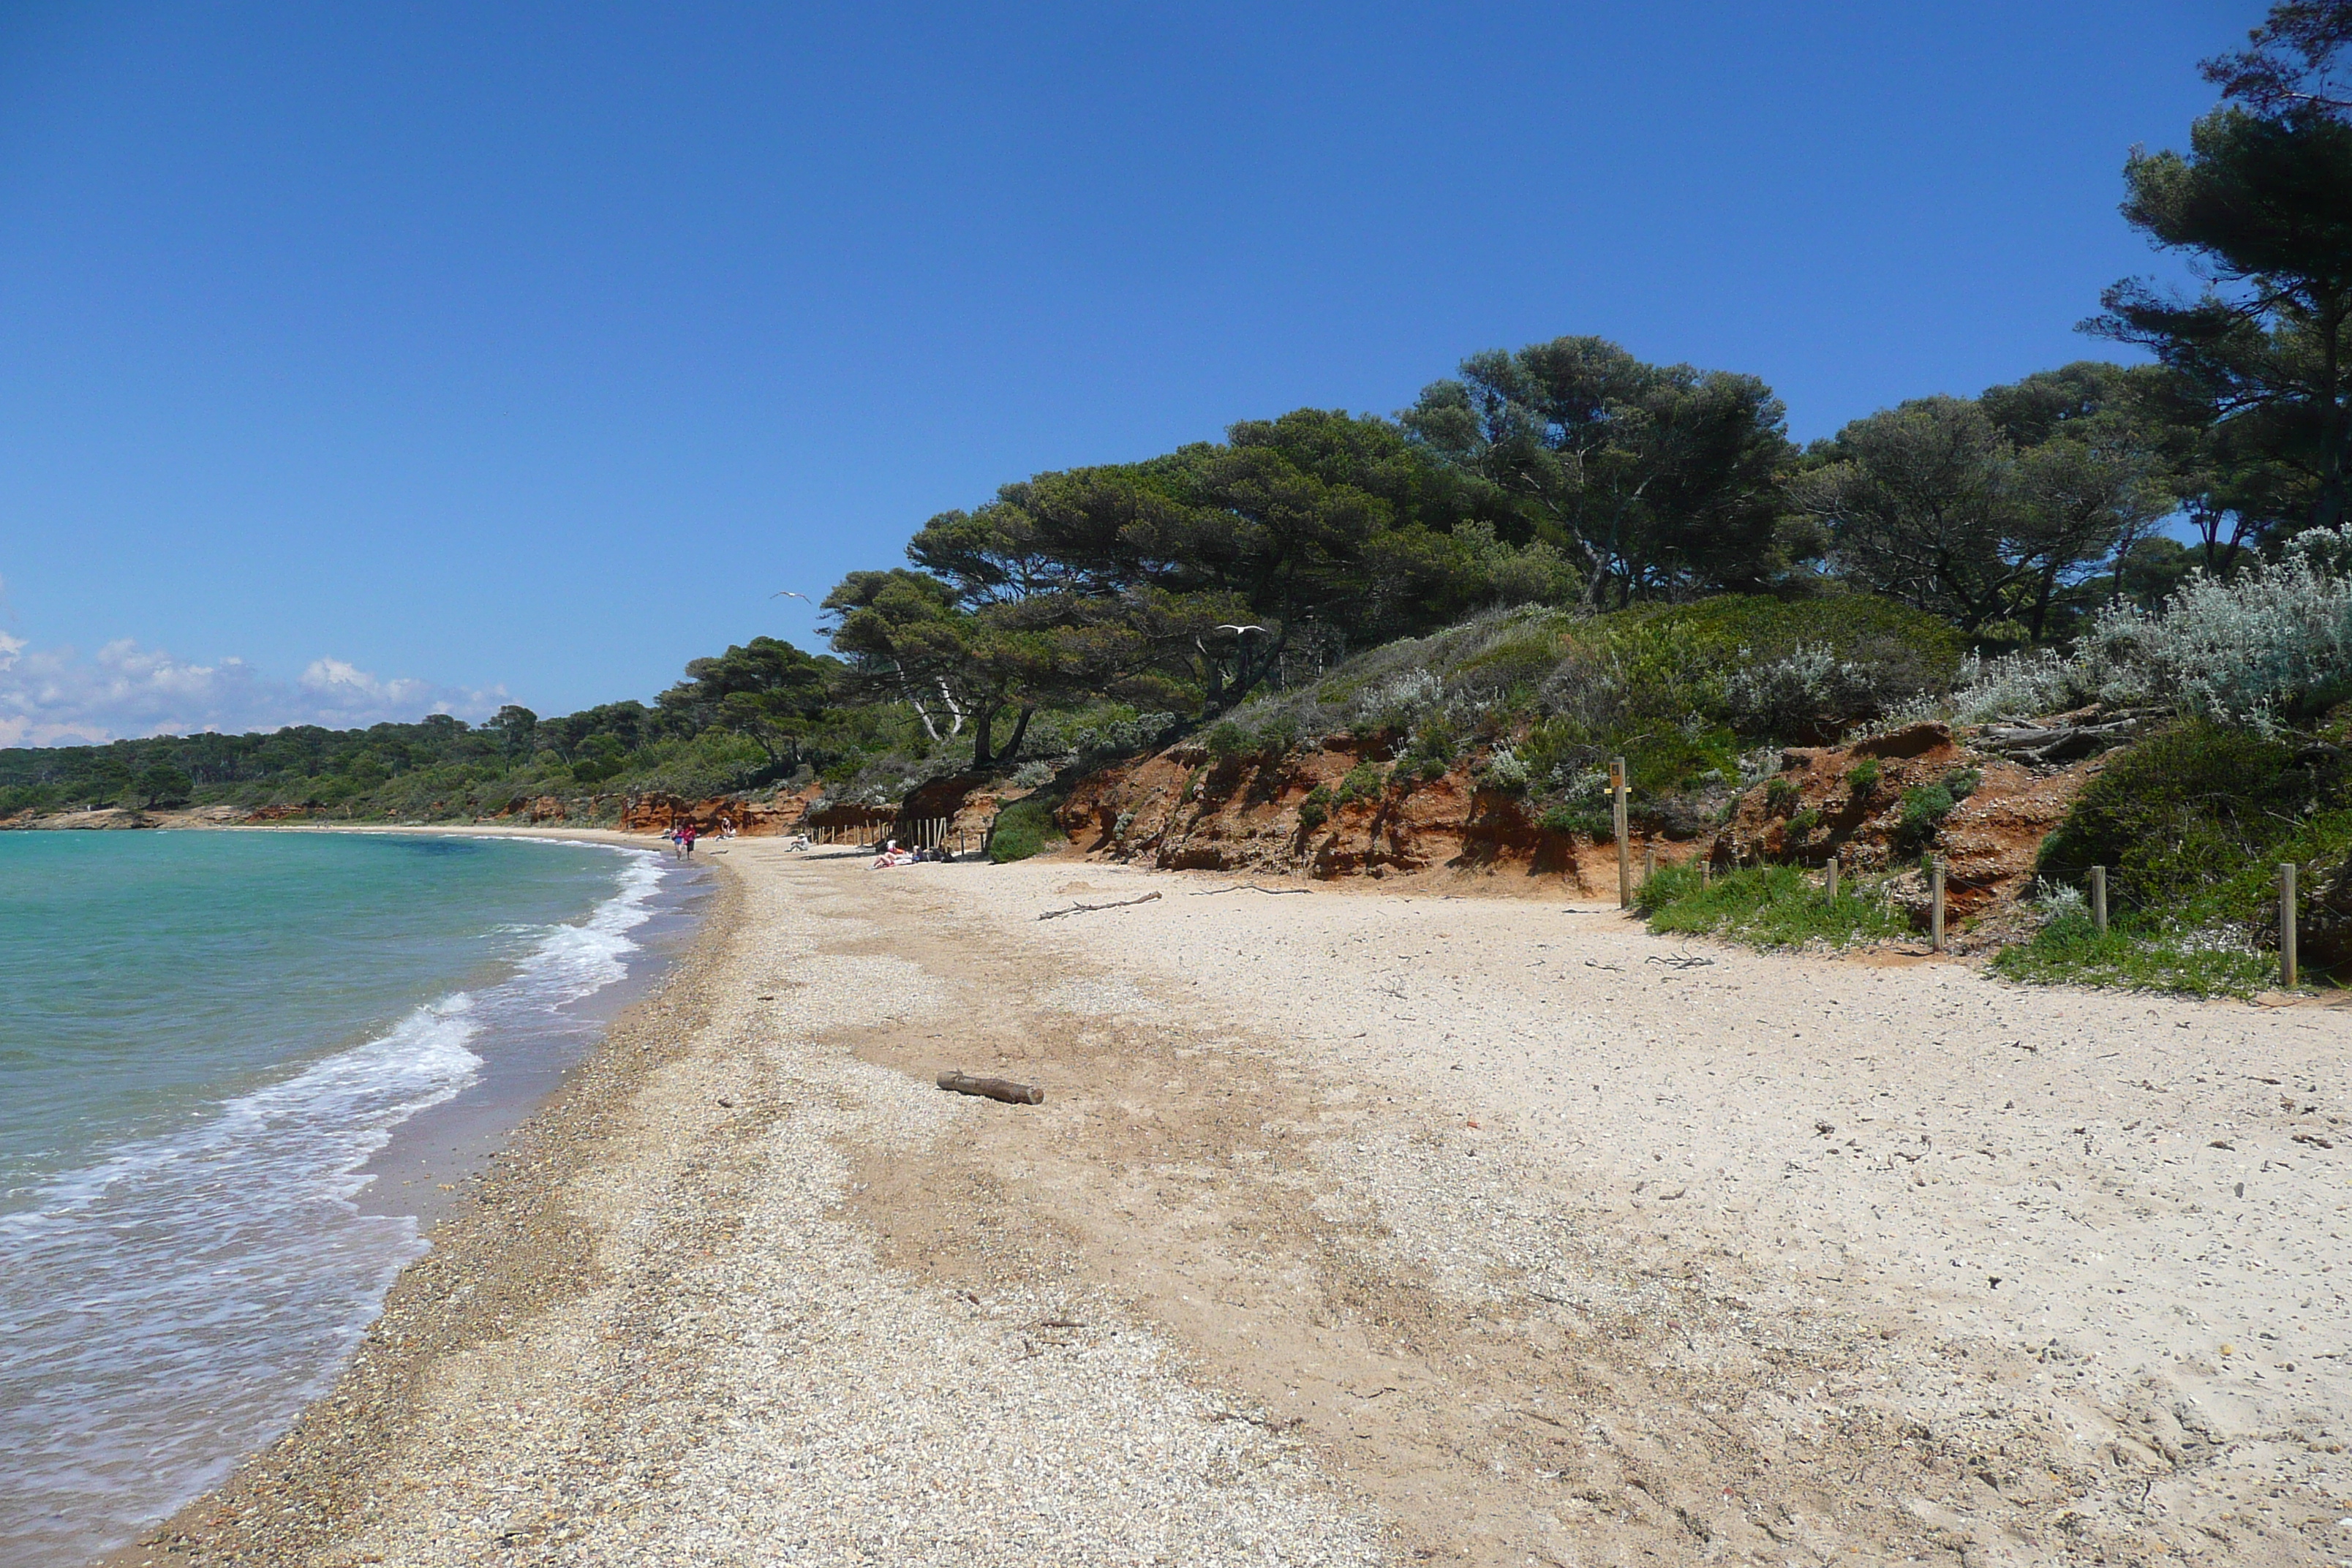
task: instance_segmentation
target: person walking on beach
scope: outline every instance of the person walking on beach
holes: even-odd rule
[[[683,826],[681,841],[684,854],[688,857],[692,855],[698,836],[695,825],[690,820]]]

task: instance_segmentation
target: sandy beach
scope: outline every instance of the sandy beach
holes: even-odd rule
[[[863,858],[739,839],[696,948],[454,1204],[340,1384],[278,1445],[114,1563],[2333,1563],[2352,1556],[2352,1341],[2343,1293],[2352,1012],[2011,988],[1958,963],[1769,955],[1653,939],[1612,908],[1318,886],[1298,894],[1066,860],[867,871]],[[1035,1108],[940,1093],[934,1076],[956,1067],[1043,1085]]]

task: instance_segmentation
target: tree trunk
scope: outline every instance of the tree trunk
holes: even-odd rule
[[[2042,641],[2047,615],[2053,595],[2058,569],[2054,562],[2045,569],[2039,585],[2032,614],[2031,626],[2031,638],[2036,645]]]
[[[998,704],[984,699],[975,702],[972,714],[974,742],[972,765],[975,772],[984,769],[992,763],[992,722]]]
[[[1213,713],[1223,709],[1223,678],[1221,660],[1208,650],[1203,640],[1196,637],[1196,647],[1200,650],[1203,673],[1203,710]]]
[[[1219,705],[1208,710],[1223,711],[1240,704],[1277,664],[1286,646],[1291,622],[1286,619],[1282,622],[1282,630],[1266,648],[1264,659],[1254,666],[1249,659],[1247,641],[1244,637],[1237,657],[1237,668],[1234,682],[1229,689],[1221,691]]]
[[[1013,732],[997,760],[1001,762],[1013,759],[1018,756],[1025,736],[1025,732],[1034,710],[1034,704],[1024,704],[1020,710]]]

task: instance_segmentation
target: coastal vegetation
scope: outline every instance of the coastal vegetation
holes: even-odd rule
[[[2108,752],[2039,855],[2042,892],[2003,965],[2011,974],[2209,989],[2251,985],[2276,862],[2292,858],[2352,926],[2352,110],[2343,89],[2352,3],[2290,0],[2238,51],[2206,66],[2223,98],[2177,152],[2134,152],[2124,168],[2126,221],[2203,280],[2190,296],[2130,279],[2106,290],[2086,331],[2146,352],[2147,363],[2071,363],[1965,396],[1937,390],[1799,447],[1771,387],[1751,374],[1645,361],[1591,335],[1472,353],[1394,416],[1302,408],[1146,459],[1036,474],[921,524],[898,563],[852,572],[824,598],[830,647],[814,653],[763,636],[695,662],[662,694],[547,719],[513,705],[477,726],[446,715],[360,731],[163,737],[0,753],[0,818],[91,805],[221,805],[361,819],[473,820],[552,796],[589,821],[634,795],[754,797],[781,791],[875,805],[952,777],[1038,792],[999,821],[990,853],[1018,858],[1062,832],[1050,805],[1104,764],[1176,744],[1200,748],[1181,804],[1232,787],[1276,788],[1290,759],[1344,736],[1355,760],[1287,806],[1300,853],[1347,814],[1390,813],[1446,777],[1557,839],[1610,830],[1609,762],[1624,757],[1636,826],[1679,841],[1719,829],[1752,797],[1780,865],[1654,879],[1642,905],[1656,927],[1770,942],[1877,940],[1908,919],[1876,886],[1799,897],[1802,874],[1883,816],[1892,864],[1936,853],[1985,774],[1980,758],[1885,785],[1878,756],[1856,756],[1836,798],[1802,795],[1782,754],[1922,722],[2092,737],[2071,754],[2020,753],[2042,772]],[[2101,936],[2074,899],[2090,867],[2107,868],[2117,919]]]
[[[1654,931],[1717,935],[1762,947],[1798,947],[1816,942],[1840,945],[1907,936],[1910,927],[1874,889],[1848,884],[1833,900],[1801,870],[1789,865],[1732,869],[1718,877],[1704,879],[1696,867],[1681,866],[1662,869],[1643,885],[1635,903]]]

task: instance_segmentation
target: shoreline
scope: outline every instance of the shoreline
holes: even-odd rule
[[[584,1227],[566,1220],[556,1199],[566,1184],[592,1166],[603,1138],[598,1126],[662,1064],[674,1037],[695,1026],[697,981],[706,979],[741,919],[742,889],[722,866],[695,935],[658,980],[610,1020],[594,1046],[448,1196],[420,1216],[420,1235],[431,1249],[401,1269],[354,1354],[274,1443],[239,1460],[227,1479],[142,1531],[134,1542],[89,1559],[89,1568],[168,1568],[242,1557],[265,1547],[247,1532],[265,1529],[270,1551],[292,1547],[268,1516],[299,1511],[320,1536],[349,1519],[401,1431],[424,1380],[440,1361],[497,1337],[519,1317],[541,1311],[588,1288],[596,1274]],[[646,847],[641,837],[604,830],[425,826],[286,829],[255,824],[254,831],[404,832],[565,839]]]
[[[1959,963],[1875,965],[1655,938],[1612,909],[1338,888],[1293,898],[1221,897],[1214,879],[1062,858],[867,874],[863,856],[740,846],[693,954],[599,1056],[598,1081],[532,1121],[401,1284],[359,1360],[292,1435],[109,1568],[878,1561],[961,1568],[1039,1563],[1731,1561],[2334,1561],[2332,1525],[2352,1490],[2352,1373],[2341,1363],[2341,1149],[2352,1111],[2346,1015],[2007,985]],[[1044,1103],[1017,1109],[937,1091],[949,1068],[1045,1085]]]
[[[473,1081],[450,1099],[426,1107],[392,1129],[390,1140],[362,1167],[370,1183],[354,1200],[363,1213],[409,1215],[425,1234],[447,1208],[458,1183],[478,1173],[519,1125],[543,1107],[597,1046],[611,1025],[659,984],[692,945],[719,877],[709,866],[680,867],[656,854],[656,880],[640,905],[645,919],[625,928],[629,949],[617,958],[624,973],[588,994],[564,1003],[544,1023],[491,1041]],[[633,867],[652,850],[569,837],[532,841],[599,849]],[[591,927],[605,905],[600,903],[581,929]]]

